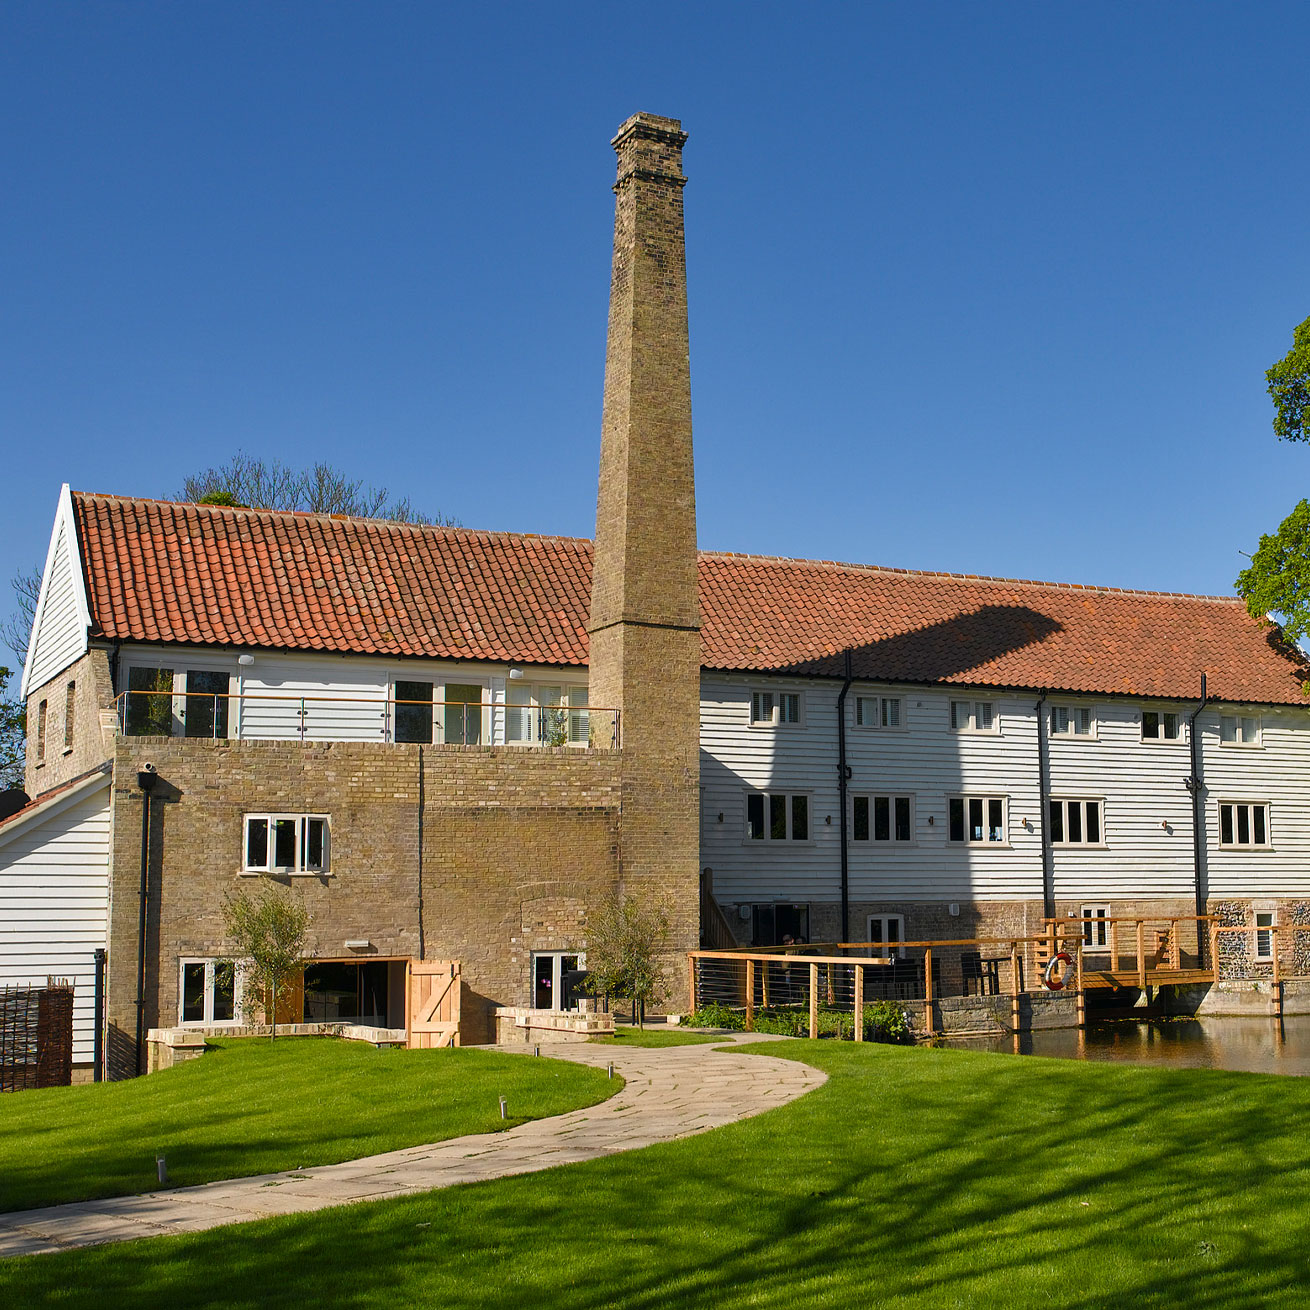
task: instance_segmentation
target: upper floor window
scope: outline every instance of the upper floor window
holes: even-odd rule
[[[874,696],[856,696],[856,726],[874,728],[900,728],[903,722],[902,715],[902,700],[898,697]]]
[[[74,743],[76,698],[76,684],[73,680],[67,684],[65,702],[64,731],[64,748],[65,752],[71,751]]]
[[[809,841],[809,796],[805,794],[773,793],[748,793],[746,800],[747,836],[751,841]]]
[[[1142,740],[1147,741],[1175,741],[1181,738],[1181,717],[1178,712],[1172,711],[1147,710],[1142,713]]]
[[[1219,802],[1220,846],[1235,848],[1256,848],[1269,846],[1268,809],[1266,803],[1234,802]]]
[[[329,871],[329,820],[327,816],[270,814],[266,815],[249,815],[245,816],[244,867],[245,872],[272,872],[292,874],[323,874]]]
[[[206,738],[223,740],[228,738],[230,676],[227,672],[192,669],[186,672],[183,708],[183,735],[189,738]]]
[[[508,708],[506,714],[506,741],[512,744],[539,744],[553,746],[585,746],[589,744],[590,726],[588,710],[588,691],[587,687],[546,684],[527,684],[512,680],[507,688]]]
[[[173,735],[172,697],[174,684],[174,671],[170,668],[151,668],[133,667],[128,670],[128,688],[125,700],[124,732],[128,735]]]
[[[994,701],[951,700],[950,713],[951,729],[963,732],[987,732],[996,731],[997,721]]]
[[[434,684],[430,681],[398,681],[394,682],[394,740],[398,743],[430,744],[433,739],[433,700]]]
[[[948,840],[953,843],[974,844],[997,844],[1006,842],[1006,803],[1003,797],[960,796],[950,798],[948,804]]]
[[[751,695],[751,725],[758,726],[797,725],[801,723],[801,694],[795,693],[764,691],[753,691]]]
[[[1240,746],[1258,746],[1261,742],[1261,723],[1259,717],[1238,715],[1222,715],[1220,721],[1220,734],[1221,744]]]
[[[1092,735],[1093,721],[1091,708],[1086,706],[1052,706],[1050,713],[1050,734],[1054,737],[1088,737]]]
[[[1094,846],[1102,844],[1102,802],[1098,800],[1054,800],[1050,800],[1050,842],[1057,845],[1085,845]]]
[[[858,841],[909,843],[913,840],[913,797],[906,795],[897,796],[879,795],[857,795],[852,798],[852,839]]]

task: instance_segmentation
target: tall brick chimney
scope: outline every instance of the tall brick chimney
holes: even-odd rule
[[[655,890],[669,901],[679,951],[698,944],[700,633],[682,191],[681,151],[686,138],[679,121],[643,113],[626,120],[612,142],[619,158],[590,624],[590,703],[620,709],[624,776],[621,863],[624,889],[632,895]]]

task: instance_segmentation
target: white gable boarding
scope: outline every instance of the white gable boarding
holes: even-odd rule
[[[70,489],[65,483],[61,492],[36,610],[21,687],[22,697],[39,687],[78,660],[88,649],[89,610],[83,577]]]

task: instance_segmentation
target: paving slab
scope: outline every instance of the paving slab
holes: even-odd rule
[[[542,1055],[603,1068],[612,1063],[626,1085],[605,1103],[496,1133],[473,1135],[323,1166],[0,1215],[0,1259],[162,1235],[197,1232],[224,1225],[416,1193],[463,1183],[521,1174],[597,1158],[706,1131],[786,1104],[826,1081],[825,1073],[794,1060],[762,1058],[738,1048],[777,1039],[744,1033],[712,1045],[637,1048],[568,1043],[540,1044]],[[491,1048],[533,1058],[526,1045]]]

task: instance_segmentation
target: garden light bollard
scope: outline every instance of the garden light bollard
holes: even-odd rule
[[[162,1154],[156,1155],[157,1180],[160,1185],[168,1185],[168,1179],[165,1156]]]
[[[502,1095],[499,1099],[500,1118],[504,1121],[507,1117],[507,1099]]]

